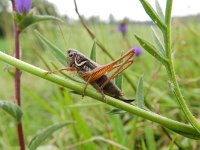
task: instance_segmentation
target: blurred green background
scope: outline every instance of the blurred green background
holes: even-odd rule
[[[124,149],[117,144],[119,144],[131,149],[181,149],[191,149],[196,150],[200,148],[199,141],[192,140],[176,134],[163,128],[159,125],[127,113],[113,115],[109,113],[114,108],[90,98],[73,94],[68,90],[44,80],[26,73],[22,71],[22,96],[23,122],[25,134],[25,140],[28,144],[33,136],[45,127],[50,125],[59,121],[70,120],[76,121],[75,125],[68,126],[56,132],[48,141],[43,143],[39,149],[49,149],[53,150],[62,149],[77,149]],[[35,28],[49,39],[49,40],[66,53],[68,48],[74,48],[89,56],[92,48],[93,42],[79,21],[70,19],[66,16],[59,16],[53,5],[41,0],[33,1],[33,7],[37,7],[37,14],[47,14],[57,16],[66,21],[62,24],[48,21],[32,26],[20,35],[22,54],[22,60],[39,67],[48,70],[55,70],[54,65],[60,68],[64,67],[55,59],[44,45],[39,41],[34,32]],[[199,59],[200,51],[200,44],[199,40],[200,36],[200,23],[199,16],[189,16],[180,18],[173,18],[172,25],[172,36],[175,64],[180,85],[185,98],[192,111],[196,118],[200,118],[199,104],[200,92],[200,63]],[[183,113],[180,109],[176,99],[171,90],[167,75],[165,69],[147,53],[143,50],[142,54],[134,59],[134,63],[126,72],[131,76],[133,84],[137,85],[139,76],[143,75],[145,88],[144,87],[145,101],[146,105],[153,111],[167,117],[186,123],[188,123]],[[131,48],[116,27],[119,21],[111,20],[105,23],[94,16],[86,20],[90,29],[94,32],[96,36],[113,55],[116,58],[120,57],[121,52],[129,50]],[[10,55],[14,55],[14,50],[12,26],[12,14],[7,9],[7,1],[1,0],[0,23],[0,50]],[[1,110],[0,113],[0,149],[12,150],[18,148],[17,134],[14,119]],[[14,68],[0,61],[0,99],[12,101],[14,98]],[[135,34],[139,35],[149,41],[154,42],[152,37],[150,28],[153,24],[150,22],[136,22],[129,20],[127,38],[132,47],[139,46],[134,37]],[[122,90],[126,97],[135,97],[135,90],[131,88],[130,84],[124,79],[123,81]],[[97,63],[104,64],[112,62],[97,46]],[[72,76],[78,78],[76,74],[68,73]]]

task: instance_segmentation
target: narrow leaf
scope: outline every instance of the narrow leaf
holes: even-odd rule
[[[35,136],[31,141],[29,145],[29,149],[32,150],[34,150],[43,142],[49,137],[56,131],[65,126],[74,123],[72,122],[59,122],[61,123],[57,123],[48,127]]]
[[[20,107],[13,103],[8,101],[4,101],[0,100],[0,108],[7,112],[9,114],[13,117],[19,122],[20,122],[23,114],[20,108]]]
[[[40,107],[40,106],[46,111],[47,111],[53,115],[57,115],[58,117],[58,114],[56,110],[55,110],[53,106],[48,103],[47,102],[45,99],[41,98],[41,96],[37,95],[35,91],[27,88],[23,86],[22,87],[24,92],[32,99],[38,103],[38,107]]]
[[[107,113],[111,114],[110,115],[118,114],[122,114],[126,113],[126,112],[120,109],[113,109]]]
[[[155,27],[151,27],[152,33],[152,35],[157,46],[159,51],[161,52],[162,56],[166,56],[166,55],[163,44],[162,43],[155,29],[153,28]]]
[[[136,38],[142,47],[154,57],[164,65],[168,64],[167,63],[167,60],[162,56],[160,56],[162,55],[158,53],[158,49],[157,51],[156,49],[152,44],[148,42],[136,35],[135,36]]]
[[[122,145],[127,146],[128,146],[128,134],[125,129],[123,123],[123,122],[120,117],[120,115],[111,115],[109,118],[111,125],[112,125],[114,137],[116,137],[117,144],[118,143]]]
[[[145,136],[147,144],[148,150],[156,150],[155,138],[154,137],[154,131],[152,127],[148,125],[145,125]]]
[[[146,12],[152,20],[162,31],[166,30],[166,26],[163,22],[158,15],[151,6],[146,0],[140,0],[141,4],[142,4],[144,9],[145,9]]]
[[[143,138],[142,137],[141,142],[142,150],[147,150],[145,143]]]
[[[120,90],[122,89],[123,75],[123,73],[121,73],[117,75],[115,79],[115,83]]]
[[[58,18],[53,16],[43,15],[35,15],[31,16],[33,15],[29,15],[27,16],[21,20],[18,24],[19,31],[21,32],[31,25],[32,25],[39,22],[44,21],[51,20],[56,21],[63,22],[62,20]]]
[[[139,107],[141,108],[145,108],[144,97],[143,81],[143,78],[142,75],[139,79],[137,88],[136,93],[136,99]]]
[[[186,132],[188,131],[184,132],[185,131],[182,132],[175,130],[171,128],[168,128],[173,131],[174,131],[174,132],[179,134],[183,136],[184,137],[190,138],[191,139],[200,140],[200,135],[198,134],[199,135],[189,134]],[[197,133],[198,133],[198,132],[197,131]]]
[[[166,20],[165,19],[164,14],[160,5],[158,1],[159,0],[155,0],[156,10],[158,14],[162,21]]]
[[[90,56],[91,60],[95,61],[96,63],[96,40],[94,40],[94,41],[91,52]]]
[[[84,119],[83,114],[81,114],[78,108],[72,108],[74,109],[70,109],[70,114],[73,116],[71,116],[76,122],[76,132],[80,135],[82,140],[87,140],[91,138],[92,136],[91,130],[90,129],[88,125],[86,120]],[[65,99],[66,106],[70,106],[74,103],[73,102],[68,92],[66,92],[68,91],[64,92],[64,101]],[[83,149],[93,149],[91,150],[95,149],[95,144],[92,142],[89,143],[83,146]]]
[[[173,138],[170,143],[169,150],[174,150],[175,148],[174,149],[175,143],[175,139],[177,138]]]
[[[35,31],[35,32],[37,36],[43,44],[44,44],[48,47],[50,51],[53,55],[59,62],[65,66],[67,65],[67,59],[64,53],[52,43],[46,39],[43,35],[36,30]]]

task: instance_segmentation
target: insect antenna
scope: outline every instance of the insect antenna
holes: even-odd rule
[[[64,47],[66,50],[67,46],[67,41],[63,33],[63,31],[59,23],[57,22],[56,21],[58,28],[59,26],[59,29],[61,33],[64,43]]]

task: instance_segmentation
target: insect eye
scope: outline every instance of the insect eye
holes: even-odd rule
[[[73,57],[74,55],[74,53],[70,53],[69,56],[69,57]]]

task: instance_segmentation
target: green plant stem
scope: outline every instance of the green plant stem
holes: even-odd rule
[[[172,4],[173,0],[168,0],[167,3],[166,15],[166,19],[165,21],[167,26],[166,30],[163,35],[164,35],[165,44],[165,48],[168,60],[168,64],[166,65],[166,69],[168,72],[168,73],[173,85],[172,86],[174,87],[172,87],[177,98],[177,99],[179,102],[184,113],[191,124],[197,131],[199,134],[200,132],[200,124],[196,118],[193,115],[187,105],[184,99],[181,91],[176,77],[176,73],[173,61],[171,45],[171,16]]]
[[[95,99],[113,106],[139,116],[147,119],[160,124],[178,133],[186,135],[189,137],[196,138],[200,138],[200,134],[197,133],[195,129],[194,129],[189,125],[184,124],[159,115],[154,113],[137,107],[126,103],[108,96],[105,97],[107,98],[103,98],[101,94],[97,93],[96,91],[88,90],[87,90],[85,94],[86,95]],[[8,55],[2,52],[0,52],[0,60],[1,60],[20,69],[32,74],[50,81],[67,88],[75,91],[78,93],[82,93],[84,88],[83,85],[73,81],[65,79],[57,75],[51,74],[46,75],[47,71],[44,70],[24,62]]]
[[[184,99],[177,80],[176,77],[176,75],[174,66],[172,56],[170,55],[168,56],[169,64],[167,67],[170,73],[170,77],[173,84],[172,87],[177,98],[181,106],[181,107],[187,118],[193,127],[200,133],[200,123],[198,121],[193,115],[187,105]]]

